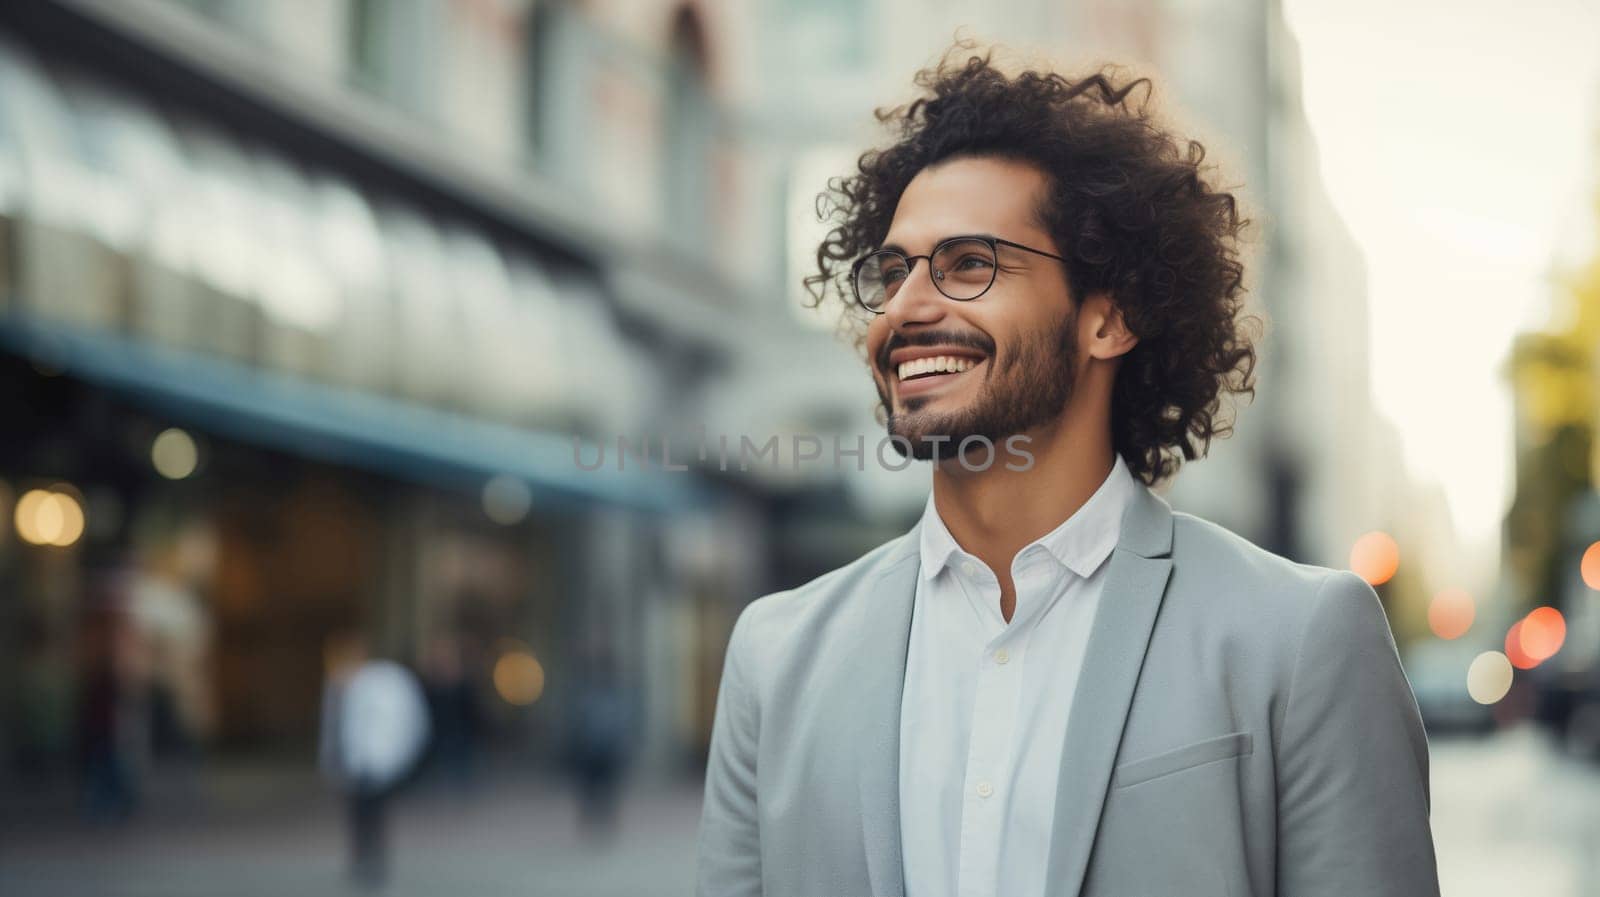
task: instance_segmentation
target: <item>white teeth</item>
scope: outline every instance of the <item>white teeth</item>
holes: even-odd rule
[[[925,374],[949,372],[958,373],[971,369],[977,362],[970,358],[949,356],[936,356],[911,360],[898,365],[898,375],[901,380]]]

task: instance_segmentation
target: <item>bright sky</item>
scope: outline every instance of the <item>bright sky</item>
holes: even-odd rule
[[[1379,408],[1399,429],[1413,478],[1438,481],[1446,492],[1461,538],[1492,550],[1511,489],[1514,466],[1510,396],[1501,372],[1514,333],[1543,323],[1558,247],[1574,245],[1573,234],[1594,226],[1586,219],[1600,161],[1600,5],[1590,0],[1535,0],[1525,3],[1449,0],[1285,0],[1285,14],[1301,43],[1306,109],[1320,148],[1326,186],[1364,251],[1368,266],[1374,390]]]

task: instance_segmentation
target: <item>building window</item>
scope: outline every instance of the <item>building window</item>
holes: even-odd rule
[[[663,226],[666,232],[688,248],[702,246],[711,234],[713,192],[711,188],[711,151],[716,123],[707,78],[709,56],[704,31],[698,16],[688,7],[681,7],[673,18],[666,78]]]

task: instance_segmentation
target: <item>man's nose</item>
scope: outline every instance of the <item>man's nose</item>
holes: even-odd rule
[[[913,261],[900,288],[885,306],[884,312],[892,329],[898,330],[907,325],[934,323],[946,314],[948,300],[936,287],[928,271],[922,268],[930,263],[926,258]]]

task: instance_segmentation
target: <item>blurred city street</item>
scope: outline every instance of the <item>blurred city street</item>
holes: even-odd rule
[[[392,878],[384,894],[465,897],[508,895],[619,897],[691,894],[693,886],[695,828],[701,793],[692,785],[644,786],[628,793],[614,840],[591,842],[580,835],[572,791],[556,781],[526,780],[493,784],[469,797],[426,791],[399,799],[391,823]],[[0,894],[75,897],[146,895],[150,897],[296,895],[307,897],[364,893],[344,878],[346,837],[340,807],[310,778],[293,788],[275,779],[269,796],[258,782],[231,781],[224,787],[249,796],[249,808],[214,803],[206,814],[142,821],[122,829],[92,828],[70,822],[21,827],[12,819],[0,841]],[[85,842],[97,845],[86,854]]]
[[[589,844],[579,836],[571,793],[558,782],[530,780],[497,785],[467,802],[447,794],[423,791],[400,801],[393,823],[395,866],[388,895],[587,897],[685,895],[692,892],[700,790],[690,783],[634,789],[625,801],[615,842]],[[300,790],[275,788],[271,812],[217,806],[206,816],[142,823],[123,830],[91,830],[60,823],[24,827],[11,818],[0,844],[0,894],[87,897],[122,895],[338,895],[360,891],[342,880],[344,836],[337,807],[308,779]],[[1600,768],[1561,754],[1541,732],[1523,725],[1485,738],[1435,736],[1432,740],[1434,827],[1444,897],[1589,897],[1600,892],[1600,822],[1591,811],[1600,801]],[[98,844],[91,856],[80,849],[86,835]],[[251,786],[243,780],[231,783],[234,790],[248,793]]]
[[[1050,163],[1021,152],[983,113],[976,152],[1034,161],[1063,209],[1032,265],[1006,271],[1007,221],[960,223],[1012,189],[939,204],[952,218],[928,234],[929,309],[997,332],[1018,309],[1000,276],[1073,309],[1100,293],[1165,315],[1218,308],[1198,283],[1226,281],[1229,315],[1263,324],[1249,396],[1200,363],[1207,385],[1130,403],[1118,377],[1110,420],[1116,452],[1173,508],[1291,562],[1353,573],[1374,590],[1431,739],[1433,829],[1445,897],[1600,897],[1600,16],[1581,4],[1383,4],[1380,0],[35,0],[0,4],[0,896],[686,895],[734,623],[760,597],[797,589],[905,534],[929,509],[937,466],[887,455],[884,361],[862,350],[911,251],[904,219],[867,226],[859,208],[912,209],[886,114],[895,105],[972,127],[969,117],[909,101],[962,33],[997,64],[1067,78],[1065,102],[1170,127],[1183,178],[1164,175],[1112,227],[1102,152]],[[1188,243],[1145,221],[1182,184],[1222,192],[1244,242],[1219,254],[1169,250]],[[1126,358],[1106,370],[1213,340],[1137,313]],[[970,292],[944,286],[941,248],[983,245]],[[1141,449],[1127,441],[1152,409],[1178,443]],[[1175,274],[1187,257],[1214,256],[1243,279]],[[1106,254],[1108,234],[1159,234],[1156,248]],[[1199,674],[1220,681],[1238,675],[1230,653]],[[1067,406],[1107,378],[1073,377]]]
[[[1444,897],[1499,897],[1503,895],[1540,895],[1544,897],[1589,897],[1600,893],[1600,824],[1593,809],[1600,804],[1600,764],[1584,763],[1559,752],[1542,731],[1524,725],[1482,739],[1431,737],[1432,824],[1440,871],[1441,892]]]

